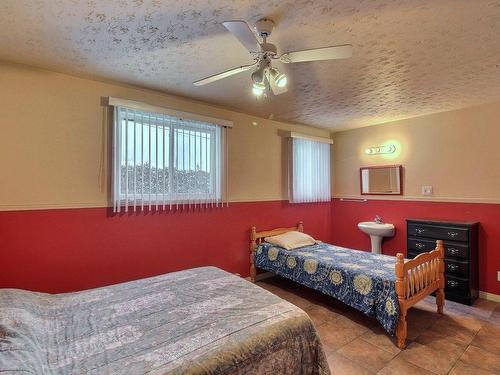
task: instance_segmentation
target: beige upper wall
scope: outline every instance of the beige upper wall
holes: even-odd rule
[[[333,193],[335,197],[360,196],[359,180],[359,167],[364,166],[391,164],[402,164],[404,168],[404,198],[413,199],[500,202],[500,102],[481,106],[393,122],[334,134],[333,169],[334,176]],[[366,147],[381,145],[392,140],[398,145],[398,151],[392,156],[370,156],[363,153]],[[432,185],[434,192],[432,198],[421,195],[421,185]]]
[[[110,146],[109,129],[106,129],[106,109],[101,104],[101,97],[111,96],[146,102],[150,104],[231,120],[235,125],[229,132],[229,201],[277,200],[287,198],[286,187],[283,183],[282,139],[278,134],[278,130],[292,130],[318,136],[329,136],[329,131],[277,122],[255,117],[152,91],[111,83],[105,83],[23,66],[0,63],[0,100],[2,112],[0,119],[0,158],[3,167],[0,188],[0,210],[28,208],[108,206],[110,199],[110,172],[109,168]],[[259,126],[253,126],[252,121],[257,121]]]

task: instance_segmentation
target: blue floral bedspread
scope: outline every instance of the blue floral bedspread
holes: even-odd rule
[[[255,265],[259,268],[267,270],[333,297],[358,310],[369,316],[374,317],[379,321],[389,334],[394,335],[397,326],[399,315],[399,305],[395,287],[395,257],[391,256],[374,254],[367,252],[340,247],[324,243],[320,243],[292,250],[288,250],[263,242],[256,250],[255,259]]]

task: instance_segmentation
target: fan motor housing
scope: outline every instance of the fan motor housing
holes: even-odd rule
[[[266,38],[270,36],[274,28],[274,23],[271,19],[267,19],[265,18],[256,22],[255,27],[256,30],[259,36],[263,37],[261,38]]]

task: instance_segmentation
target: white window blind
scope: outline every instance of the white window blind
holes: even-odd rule
[[[296,137],[292,137],[291,141],[290,189],[290,201],[294,203],[328,201],[331,199],[330,156],[330,144],[324,142]]]
[[[220,207],[224,205],[223,199],[227,190],[226,165],[227,161],[226,142],[226,128],[216,124],[197,120],[183,119],[170,115],[131,108],[118,105],[114,107],[114,143],[113,204],[114,212],[150,209],[160,210],[196,207]]]

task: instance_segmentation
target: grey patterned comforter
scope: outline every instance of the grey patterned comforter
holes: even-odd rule
[[[303,311],[278,297],[238,277],[213,267],[203,267],[81,292],[54,295],[11,289],[0,289],[0,374],[241,374],[329,374],[328,366],[317,334],[311,321]]]

